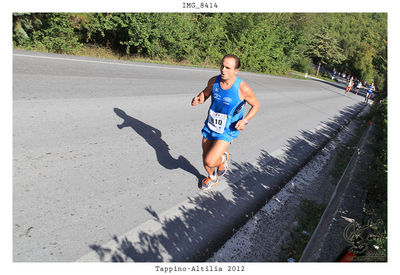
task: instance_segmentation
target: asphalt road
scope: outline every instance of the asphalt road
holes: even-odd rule
[[[139,63],[18,51],[13,52],[13,258],[16,262],[86,261],[196,261],[206,259],[244,220],[273,196],[290,176],[343,124],[363,107],[363,97],[352,94],[344,96],[344,86],[313,80],[303,80],[240,72],[239,76],[252,87],[261,104],[261,110],[230,147],[232,158],[230,173],[211,191],[205,192],[197,188],[204,172],[201,159],[201,130],[210,103],[194,107],[190,106],[191,98],[204,88],[209,78],[218,74],[218,70]]]

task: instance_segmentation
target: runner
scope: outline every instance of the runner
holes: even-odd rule
[[[230,144],[246,126],[259,110],[260,105],[252,90],[246,83],[236,76],[239,70],[240,64],[240,59],[232,53],[224,56],[221,62],[220,75],[213,77],[209,80],[206,88],[192,99],[191,105],[194,106],[204,103],[208,97],[212,96],[211,104],[205,124],[202,130],[202,135],[203,165],[209,176],[202,180],[202,185],[199,189],[206,190],[218,183],[218,177],[224,175],[227,170],[227,164],[230,156],[227,149]],[[246,102],[250,104],[251,108],[244,118],[244,108]]]
[[[345,91],[345,96],[350,90],[351,92],[351,89],[353,85],[353,78],[351,77],[347,82],[346,90]]]
[[[362,86],[362,84],[360,80],[359,80],[356,87],[356,95],[358,95],[359,91]]]
[[[372,82],[368,89],[367,93],[366,94],[364,102],[367,103],[368,103],[368,101],[370,98],[372,94],[375,90],[374,82]]]

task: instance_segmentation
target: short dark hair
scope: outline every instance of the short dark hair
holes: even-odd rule
[[[235,59],[236,64],[235,69],[239,69],[241,64],[240,61],[239,57],[235,56],[237,55],[231,54],[227,54],[222,58],[221,63],[222,63],[225,58],[231,58]]]

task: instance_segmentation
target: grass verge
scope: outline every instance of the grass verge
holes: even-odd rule
[[[186,60],[179,62],[174,61],[170,58],[166,57],[162,58],[156,58],[152,59],[138,55],[123,55],[112,50],[108,48],[102,46],[91,44],[85,44],[80,47],[73,50],[68,53],[70,55],[91,57],[118,60],[147,63],[162,64],[169,65],[186,66],[206,68],[220,68],[214,65],[207,62],[200,64],[195,65]],[[51,53],[44,48],[40,47],[31,47],[33,46],[25,47],[15,47],[13,48],[19,50],[36,51],[38,52]]]

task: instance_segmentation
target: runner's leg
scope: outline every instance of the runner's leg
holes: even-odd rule
[[[203,152],[202,156],[203,160],[203,165],[209,176],[210,175],[214,173],[214,169],[207,166],[205,162],[206,157],[211,149],[215,142],[214,140],[207,140],[207,139],[203,137],[202,142],[202,146]]]
[[[214,172],[215,168],[222,163],[222,156],[225,151],[227,151],[227,149],[230,144],[231,143],[223,140],[218,140],[213,142],[213,143],[210,147],[206,144],[203,143],[206,150],[203,149],[203,160],[204,166],[206,170],[209,174],[210,175]]]

